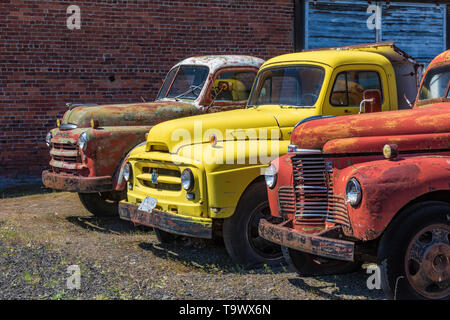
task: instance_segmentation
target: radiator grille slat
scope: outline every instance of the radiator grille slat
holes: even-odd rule
[[[182,187],[181,188],[181,183],[168,183],[158,181],[158,177],[164,177],[173,178],[181,178],[181,173],[179,169],[172,169],[157,167],[153,167],[147,166],[142,168],[142,173],[149,175],[149,179],[138,179],[140,183],[146,187],[154,189],[162,190],[175,191],[180,191]],[[155,174],[156,182],[152,179]]]
[[[332,177],[333,172],[331,164],[326,162],[324,158],[320,157],[310,157],[293,156],[292,160],[295,194],[295,209],[294,224],[303,227],[312,227],[325,226],[326,223],[341,224],[349,227],[350,223],[347,212],[347,208],[344,199],[333,194]]]
[[[78,150],[78,146],[76,144],[68,143],[52,143],[52,148],[50,153],[52,160],[69,164],[80,164],[82,163],[80,155]],[[77,175],[81,174],[76,170],[59,167],[54,167],[53,165],[52,169],[54,173],[62,173],[72,175]],[[71,153],[75,154],[69,156],[63,154],[67,154]],[[74,151],[72,152],[66,152],[68,151]]]

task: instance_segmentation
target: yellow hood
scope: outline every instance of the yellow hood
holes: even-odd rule
[[[264,140],[281,139],[286,140],[290,138],[279,129],[291,128],[299,121],[306,117],[311,116],[316,114],[316,108],[292,108],[276,106],[261,106],[256,108],[241,109],[223,112],[212,113],[167,121],[154,126],[150,131],[147,140],[147,146],[146,151],[163,151],[173,153],[177,153],[182,147],[194,144],[210,142],[211,136],[214,135],[218,142],[234,140]]]

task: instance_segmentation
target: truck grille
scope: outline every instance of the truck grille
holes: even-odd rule
[[[285,186],[284,187],[280,187],[278,190],[278,199],[279,211],[282,216],[294,215],[295,213],[296,200],[295,191],[293,187],[289,187]]]
[[[58,173],[64,173],[74,175],[79,175],[78,170],[74,169],[65,168],[66,163],[70,167],[77,164],[81,164],[81,158],[76,144],[66,143],[52,143],[52,148],[50,152],[52,161],[52,163],[59,165],[52,165],[53,172]]]
[[[177,169],[171,169],[156,167],[147,167],[142,167],[142,174],[137,177],[139,181],[142,185],[146,187],[160,190],[179,191],[181,190],[181,172]],[[154,178],[156,176],[156,184]]]
[[[332,177],[333,172],[331,163],[326,162],[324,158],[320,157],[304,157],[294,156],[292,159],[295,194],[295,214],[293,223],[303,228],[313,227],[325,227],[325,223],[338,224],[350,227],[350,222],[348,217],[346,204],[344,198],[333,194]]]

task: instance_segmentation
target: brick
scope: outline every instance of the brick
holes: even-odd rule
[[[287,0],[198,0],[168,1],[80,0],[75,2],[68,0],[24,1],[0,1],[0,175],[37,175],[48,166],[49,156],[44,141],[45,134],[55,125],[55,120],[64,114],[66,102],[83,103],[93,102],[101,103],[137,102],[141,96],[150,101],[155,98],[163,77],[172,65],[188,56],[210,54],[245,54],[258,56],[265,59],[293,51],[292,27],[293,23],[293,0]],[[66,26],[66,8],[73,3],[81,7],[81,30],[68,30]],[[111,82],[108,78],[114,74],[117,81]]]

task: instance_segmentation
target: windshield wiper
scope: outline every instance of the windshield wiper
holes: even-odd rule
[[[201,89],[203,85],[202,83],[201,85],[193,86],[192,84],[188,90],[174,97],[174,99],[177,99],[186,95],[192,92],[197,89]]]

